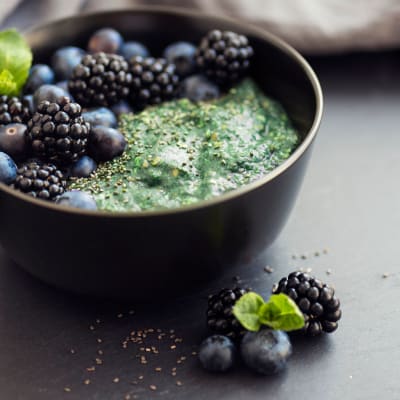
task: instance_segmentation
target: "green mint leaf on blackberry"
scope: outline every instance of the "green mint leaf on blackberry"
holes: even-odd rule
[[[233,308],[233,314],[240,323],[244,328],[250,331],[257,331],[260,329],[261,325],[259,318],[260,308],[265,304],[263,298],[258,294],[253,292],[249,292],[240,297],[235,304]]]
[[[3,95],[8,95],[15,92],[17,87],[17,85],[12,74],[6,69],[5,69],[0,72],[0,93]]]
[[[281,293],[275,295],[271,295],[269,301],[261,306],[259,310],[259,322],[276,330],[291,331],[301,329],[304,325],[304,316],[293,300],[285,294]]]
[[[12,29],[0,32],[0,95],[18,95],[26,81],[28,77],[32,61],[32,53],[24,38],[16,30]]]

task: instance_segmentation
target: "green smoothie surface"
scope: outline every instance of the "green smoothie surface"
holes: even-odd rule
[[[138,114],[125,114],[120,117],[119,129],[126,137],[129,146],[121,157],[99,165],[97,170],[88,178],[75,179],[69,184],[69,189],[79,189],[92,193],[100,210],[117,211],[135,211],[174,208],[212,198],[256,180],[274,169],[290,156],[300,142],[300,136],[293,127],[287,115],[279,103],[264,95],[252,79],[246,79],[220,98],[212,101],[193,103],[186,99],[172,101],[148,108]]]

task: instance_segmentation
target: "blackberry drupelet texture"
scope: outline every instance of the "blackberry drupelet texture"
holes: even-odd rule
[[[100,53],[86,55],[82,58],[81,63],[74,68],[72,76],[68,84],[69,89],[76,101],[85,106],[103,106],[108,107],[127,97],[129,93],[129,88],[132,82],[132,76],[128,69],[128,62],[121,56],[114,54],[108,54],[100,52]]]
[[[165,59],[159,58],[144,58],[139,56],[131,57],[129,62],[130,66],[130,71],[132,75],[132,80],[130,92],[130,97],[132,104],[135,108],[143,108],[148,105],[157,104],[175,97],[179,82],[179,78],[177,74],[175,65],[168,63]]]
[[[56,200],[65,190],[66,184],[63,173],[53,164],[43,163],[37,160],[31,160],[21,165],[17,171],[17,176],[12,186],[16,189],[29,195],[38,198],[46,200]]]
[[[208,302],[207,321],[208,328],[212,331],[226,336],[233,340],[241,338],[246,331],[232,313],[233,307],[236,301],[246,293],[246,290],[241,288],[236,288],[232,289],[222,289],[218,294],[210,296]]]
[[[324,332],[330,333],[336,330],[338,326],[338,322],[341,317],[340,302],[335,294],[335,290],[330,286],[313,277],[308,274],[296,271],[281,279],[273,292],[276,293],[285,293],[294,300],[304,315],[305,319],[305,324],[302,329],[310,336],[316,336]]]
[[[212,80],[222,86],[228,86],[238,81],[243,75],[250,65],[250,60],[253,55],[253,48],[249,45],[249,41],[245,36],[229,31],[212,30],[202,39],[196,53],[196,62],[198,69]]]
[[[90,124],[84,120],[81,114],[82,110],[81,106],[77,103],[72,103],[68,97],[62,97],[55,103],[44,101],[39,104],[36,112],[28,123],[28,128],[27,137],[31,147],[33,155],[47,161],[60,165],[67,165],[76,161],[85,154],[90,128]]]
[[[29,119],[30,119],[31,115],[29,108],[29,104],[26,100],[15,97],[10,97],[6,95],[2,95],[0,98],[0,126],[12,123],[21,123],[26,124]]]

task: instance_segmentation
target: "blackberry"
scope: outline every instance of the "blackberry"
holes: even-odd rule
[[[305,325],[302,329],[310,336],[316,336],[324,332],[330,333],[336,330],[338,326],[338,321],[341,317],[340,302],[335,294],[335,290],[330,286],[313,277],[308,274],[296,271],[281,279],[276,287],[273,291],[275,293],[284,293],[294,300],[304,315],[305,319]]]
[[[212,30],[202,39],[196,53],[196,66],[209,78],[222,86],[233,84],[241,78],[250,65],[250,60],[253,55],[253,49],[249,44],[248,37],[229,31]]]
[[[228,337],[233,340],[240,339],[246,332],[246,331],[232,313],[233,306],[238,299],[244,295],[247,291],[241,288],[236,288],[232,289],[223,289],[217,294],[209,296],[208,302],[207,319],[207,324],[209,329],[214,332]]]
[[[71,78],[68,83],[69,90],[75,99],[81,104],[85,106],[110,106],[127,97],[129,93],[129,87],[131,83],[132,77],[128,69],[128,63],[123,57],[118,55],[100,52],[98,53],[85,55],[80,62],[74,69]]]
[[[70,164],[76,161],[85,154],[90,129],[90,125],[81,115],[82,108],[78,103],[74,103],[67,97],[62,97],[55,104],[45,100],[39,104],[36,112],[28,123],[28,130],[27,135],[28,141],[31,145],[33,155],[47,161],[60,165],[65,165]]]
[[[26,100],[15,97],[10,97],[6,95],[2,95],[0,98],[0,126],[5,125],[12,123],[21,123],[26,124],[29,119],[30,119],[31,115],[29,108],[29,104]]]
[[[23,164],[18,168],[16,179],[12,186],[16,189],[33,197],[48,200],[56,200],[65,190],[66,184],[63,173],[53,164],[43,163],[38,160],[32,160]]]
[[[175,65],[168,63],[164,58],[144,58],[140,56],[135,56],[130,59],[130,71],[132,75],[132,81],[130,91],[130,98],[134,106],[139,109],[152,104],[158,104],[166,100],[172,99],[176,94],[179,82],[179,78],[177,74]]]

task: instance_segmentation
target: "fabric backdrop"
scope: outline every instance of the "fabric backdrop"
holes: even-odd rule
[[[138,4],[152,4],[175,5],[200,9],[215,15],[227,15],[251,22],[272,32],[285,39],[299,50],[308,53],[325,53],[364,49],[378,49],[400,47],[400,0],[146,0],[8,0],[0,0],[0,24],[1,28],[14,26],[23,29],[47,20],[91,10],[99,10],[131,7]]]

